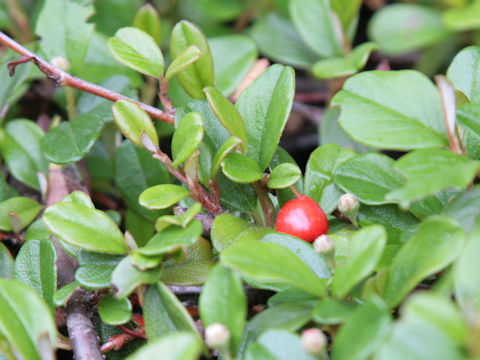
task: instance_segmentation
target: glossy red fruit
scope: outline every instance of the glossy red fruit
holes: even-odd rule
[[[276,222],[276,231],[295,236],[311,243],[319,236],[327,233],[329,227],[327,217],[319,205],[312,199],[302,194],[300,197],[289,201],[282,207],[278,214]]]

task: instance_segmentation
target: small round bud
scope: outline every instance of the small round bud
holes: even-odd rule
[[[340,197],[338,204],[338,210],[342,213],[346,215],[348,218],[353,213],[356,217],[356,213],[358,213],[359,205],[360,205],[358,200],[353,194],[347,193]]]
[[[320,330],[316,328],[311,328],[304,331],[301,335],[301,339],[302,345],[306,352],[313,355],[318,355],[324,351],[327,343],[326,335]]]
[[[55,57],[51,59],[51,64],[61,70],[68,72],[70,69],[70,65],[69,61],[65,58],[61,57]]]
[[[333,240],[329,237],[326,235],[322,235],[318,237],[314,240],[313,246],[314,244],[314,250],[318,253],[322,254],[326,254],[332,252],[335,248],[335,244]]]
[[[228,345],[231,336],[229,330],[223,324],[219,323],[214,323],[206,327],[205,332],[205,341],[207,345],[211,348],[216,349],[223,348]]]

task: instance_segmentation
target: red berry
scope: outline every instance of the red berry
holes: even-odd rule
[[[311,243],[319,236],[327,233],[329,226],[327,218],[320,206],[312,199],[302,194],[300,197],[289,201],[282,207],[278,214],[276,222],[276,231],[295,236]]]

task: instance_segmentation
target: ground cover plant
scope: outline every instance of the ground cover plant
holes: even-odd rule
[[[10,0],[0,4],[0,244],[0,359],[202,359],[465,359],[479,359],[480,313],[480,187],[476,185],[480,167],[480,46],[478,35],[480,1],[459,0],[394,2],[349,0],[198,0],[158,1],[128,0]]]

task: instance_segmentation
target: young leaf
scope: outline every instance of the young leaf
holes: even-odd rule
[[[231,335],[231,344],[230,349],[231,353],[236,354],[238,350],[246,321],[247,311],[247,301],[242,284],[241,280],[237,274],[219,264],[212,269],[202,290],[199,300],[199,309],[201,318],[204,325],[206,327],[214,323],[219,323],[227,327]]]
[[[387,282],[383,296],[388,306],[392,308],[399,304],[408,293],[423,279],[441,270],[455,260],[459,254],[463,246],[464,238],[464,231],[456,221],[444,216],[439,215],[428,218],[421,223],[416,234],[406,243],[402,247],[395,257],[389,269]]]
[[[130,320],[132,316],[132,305],[128,299],[117,299],[110,294],[108,294],[99,301],[98,306],[98,312],[103,322],[112,325],[119,325],[124,324]]]
[[[212,56],[206,39],[200,30],[194,25],[187,21],[183,20],[176,24],[172,31],[170,42],[171,57],[175,59],[189,46],[196,45],[200,50],[202,54],[198,60],[190,66],[184,69],[177,74],[177,78],[182,86],[189,95],[195,98],[204,99],[205,97],[202,91],[205,87],[214,85],[214,73]]]
[[[139,198],[139,203],[143,206],[150,209],[164,209],[169,207],[181,200],[189,195],[189,191],[181,186],[172,184],[163,184],[150,187],[142,192]]]
[[[226,266],[240,272],[247,280],[252,280],[258,284],[268,284],[274,282],[295,287],[320,296],[324,295],[326,291],[326,285],[324,280],[319,278],[304,262],[291,251],[280,245],[271,243],[261,242],[246,241],[239,242],[223,251],[220,256],[221,262]]]
[[[247,155],[258,162],[262,171],[268,166],[273,155],[277,147],[283,130],[288,119],[293,102],[293,98],[295,90],[295,78],[293,68],[277,65],[271,66],[260,75],[253,84],[243,91],[236,104],[238,110],[245,123],[247,135]]]
[[[480,75],[479,71],[480,47],[476,46],[471,46],[464,49],[457,54],[450,65],[447,71],[447,76],[453,83],[456,89],[462,92],[470,101],[470,102],[475,104],[480,103]]]
[[[167,82],[174,76],[196,61],[201,57],[202,53],[199,47],[194,45],[188,47],[179,54],[172,62],[169,66],[166,72],[165,79]]]
[[[229,153],[225,158],[221,165],[222,165],[222,170],[226,177],[235,182],[240,183],[251,183],[260,180],[265,176],[262,170],[259,166],[254,160],[247,156],[239,153]]]
[[[211,170],[210,178],[215,178],[216,175],[223,161],[228,154],[242,143],[241,139],[232,136],[226,140],[224,144],[218,149],[213,160]]]
[[[338,29],[333,18],[329,0],[305,0],[303,1],[292,1],[289,3],[290,15],[294,25],[304,41],[315,53],[322,57],[332,57],[343,55],[341,29]]]
[[[52,312],[45,302],[34,290],[23,284],[14,280],[6,279],[0,279],[0,307],[2,310],[0,313],[0,336],[9,343],[6,348],[25,359],[40,359],[41,357],[38,345],[38,337],[45,333],[52,347],[55,347],[57,335],[57,330]]]
[[[363,203],[373,205],[378,205],[386,203],[385,195],[391,191],[402,185],[403,181],[394,170],[394,160],[385,155],[374,153],[367,153],[348,159],[336,167],[334,171],[334,179],[336,184],[346,192],[352,193]]]
[[[9,122],[5,125],[4,130],[0,129],[0,151],[4,160],[7,165],[10,172],[14,177],[23,183],[35,189],[39,190],[38,173],[48,174],[48,162],[44,156],[40,146],[43,135],[41,128],[35,122],[20,119]]]
[[[23,197],[14,197],[0,203],[0,230],[5,231],[12,231],[12,227],[9,218],[9,213],[14,213],[21,221],[21,227],[22,229],[29,225],[35,218],[43,208],[43,207],[34,200],[29,198]]]
[[[178,333],[171,334],[150,342],[128,357],[127,360],[148,360],[154,358],[160,360],[197,360],[202,352],[202,344],[199,338],[187,332],[176,332]]]
[[[56,291],[53,298],[55,306],[65,306],[68,301],[75,291],[76,290],[81,287],[78,281],[74,281],[64,286]]]
[[[392,191],[386,195],[386,199],[390,201],[399,202],[402,206],[406,206],[413,200],[417,200],[436,193],[447,188],[456,188],[462,190],[468,186],[473,181],[480,166],[480,162],[471,160],[463,156],[446,149],[425,149],[415,151],[405,155],[396,162],[395,169],[407,178],[405,185]]]
[[[67,202],[61,202],[47,208],[43,216],[43,220],[50,231],[56,236],[70,245],[76,246],[86,250],[110,254],[122,254],[126,253],[128,249],[122,234],[111,218],[103,212],[77,203]]]
[[[383,252],[386,242],[386,233],[382,226],[377,225],[373,225],[362,229],[355,233],[350,240],[350,252],[344,266],[336,269],[332,285],[332,293],[335,297],[340,298],[344,297],[356,285],[373,272]]]
[[[335,12],[342,24],[344,34],[349,35],[350,30],[355,30],[355,21],[359,14],[360,8],[362,4],[361,0],[331,0],[331,7]]]
[[[337,209],[338,201],[343,192],[333,182],[333,171],[338,165],[350,158],[354,157],[355,153],[351,150],[346,148],[342,148],[336,144],[328,144],[320,147],[311,153],[306,167],[304,183],[304,190],[305,194],[315,200],[327,214]]]
[[[110,51],[116,60],[125,65],[143,74],[157,78],[163,74],[164,62],[163,56],[158,46],[153,38],[145,32],[137,28],[131,27],[126,27],[118,30],[113,37],[108,40],[108,44]]]
[[[140,8],[137,12],[133,21],[133,26],[143,31],[151,36],[155,41],[159,45],[161,45],[162,39],[162,26],[161,22],[160,17],[156,9],[149,3],[147,3]]]
[[[35,290],[46,302],[50,307],[52,312],[54,308],[53,298],[57,285],[56,253],[52,242],[48,240],[31,240],[24,244],[17,256],[15,263],[15,279],[21,282]]]
[[[393,55],[400,54],[416,50],[421,49],[444,40],[450,33],[443,22],[440,12],[434,8],[413,4],[393,4],[378,11],[370,21],[368,31],[371,39],[378,44],[383,52]],[[410,26],[405,26],[405,24],[410,24]]]
[[[321,60],[315,63],[312,69],[313,74],[320,79],[325,79],[348,76],[354,74],[363,68],[367,62],[369,56],[372,51],[379,47],[374,43],[369,42],[358,46],[344,57],[332,58]]]
[[[345,324],[340,329],[334,342],[332,353],[332,358],[338,360],[364,360],[370,358],[377,350],[381,345],[390,327],[391,319],[385,304],[379,298],[373,298],[364,305],[358,306]]]
[[[127,256],[117,265],[111,276],[111,284],[116,288],[115,297],[118,299],[125,299],[139,286],[145,284],[153,284],[157,282],[161,275],[161,268],[156,268],[144,271],[140,270],[133,265],[130,256]]]
[[[241,147],[245,153],[247,146],[247,136],[244,122],[238,111],[228,98],[227,98],[218,90],[212,86],[208,86],[204,90],[210,107],[218,119],[222,124],[230,133],[231,135],[239,138],[242,142]]]
[[[142,132],[145,131],[146,133],[158,148],[158,136],[155,128],[148,114],[136,104],[127,100],[119,100],[112,107],[114,118],[117,125],[125,136],[136,145],[143,148],[142,139]]]
[[[145,327],[148,338],[153,340],[177,332],[185,331],[199,339],[199,334],[192,318],[183,305],[167,286],[159,282],[149,287],[145,296],[144,311]]]
[[[341,91],[332,99],[332,105],[341,105],[341,111],[339,122],[348,135],[357,141],[366,145],[378,148],[397,150],[407,150],[434,147],[441,147],[448,144],[443,118],[440,96],[436,88],[424,75],[412,70],[404,70],[400,71],[371,71],[358,74],[348,80]],[[366,112],[370,116],[363,116]]]
[[[295,184],[301,177],[301,171],[297,165],[289,163],[283,163],[274,168],[270,174],[267,186],[272,189],[276,189],[287,188]]]
[[[47,159],[51,162],[58,164],[65,164],[75,162],[81,160],[91,149],[103,130],[104,124],[101,118],[90,114],[85,114],[77,117],[68,122],[65,121],[56,127],[48,131],[42,141],[42,149]]]
[[[190,112],[183,117],[178,124],[172,139],[172,155],[174,160],[171,167],[175,168],[184,163],[197,149],[202,141],[204,132],[202,116],[198,113],[194,112]]]

